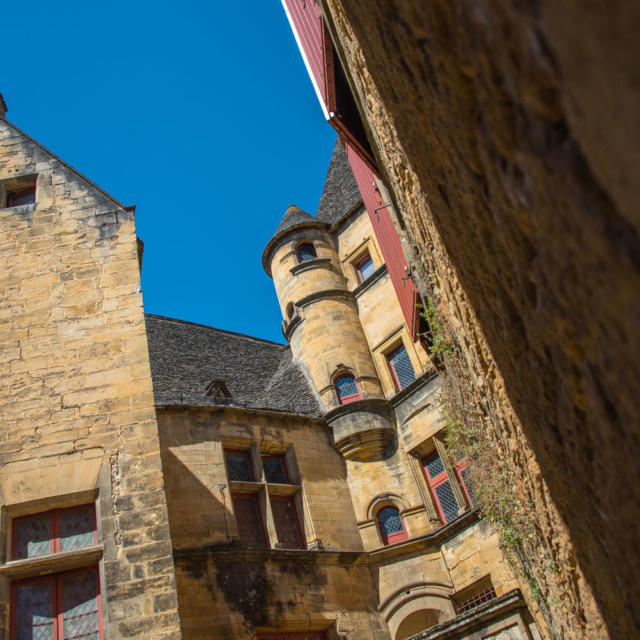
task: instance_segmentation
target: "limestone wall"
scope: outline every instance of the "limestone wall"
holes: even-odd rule
[[[638,291],[640,287],[637,192],[638,154],[638,5],[629,1],[587,6],[583,3],[493,3],[374,1],[364,10],[357,0],[323,0],[387,181],[403,216],[420,263],[413,265],[418,281],[428,274],[475,381],[502,435],[502,455],[520,468],[521,490],[536,508],[543,544],[554,557],[555,572],[540,566],[541,587],[550,604],[559,635],[603,637],[602,614],[612,637],[634,637],[639,630],[640,560],[632,551],[638,512],[637,364],[640,354]]]
[[[2,374],[0,385],[0,499],[2,528],[0,562],[5,562],[12,517],[96,501],[104,631],[105,638],[180,638],[174,575],[144,324],[133,214],[0,118],[0,182],[37,174],[36,204],[0,209],[0,323]],[[9,579],[0,566],[0,637],[6,629]]]

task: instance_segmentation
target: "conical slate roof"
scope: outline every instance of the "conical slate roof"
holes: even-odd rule
[[[266,272],[270,275],[270,255],[278,240],[290,231],[298,228],[307,226],[324,229],[328,226],[325,222],[321,221],[294,205],[289,205],[283,217],[274,234],[267,244],[263,253],[263,266]]]
[[[332,225],[361,202],[361,196],[350,165],[347,156],[343,143],[338,138],[334,147],[317,213],[317,219]]]

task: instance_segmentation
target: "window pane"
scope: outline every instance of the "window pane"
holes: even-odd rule
[[[63,551],[94,545],[94,509],[92,505],[81,508],[60,512],[59,517],[60,539],[60,550]]]
[[[397,509],[390,507],[386,507],[379,512],[378,517],[381,531],[384,536],[399,532],[404,531],[404,527],[401,518]]]
[[[68,576],[62,578],[62,609],[64,640],[72,639],[93,640],[99,640],[99,624],[96,579],[95,570]]]
[[[39,583],[19,586],[16,589],[16,634],[17,640],[48,640],[53,639],[53,624],[54,618],[52,608],[52,582]]]
[[[299,262],[303,262],[312,260],[316,258],[316,254],[315,249],[312,244],[303,244],[298,247],[297,254]]]
[[[225,455],[229,480],[234,481],[252,481],[253,477],[250,468],[249,453],[231,453],[227,452]]]
[[[238,496],[236,495],[232,497],[239,537],[250,547],[264,548],[265,546],[262,531],[262,526],[257,499],[253,496]]]
[[[303,548],[298,529],[298,522],[294,504],[292,499],[272,499],[271,504],[275,526],[277,533],[278,539],[284,548]]]
[[[371,258],[367,256],[367,258],[359,263],[357,268],[361,282],[366,280],[368,278],[374,273],[375,269],[374,265]]]
[[[456,518],[458,514],[458,505],[449,481],[447,481],[435,488],[435,492],[436,494],[444,515],[445,522],[449,522]]]
[[[284,460],[280,457],[264,457],[262,460],[266,481],[270,483],[279,483],[283,484],[288,482],[285,471]]]
[[[339,398],[343,398],[347,396],[355,395],[360,394],[355,380],[353,376],[342,376],[336,380],[336,385],[337,391]]]
[[[8,194],[8,206],[12,207],[35,203],[35,189],[31,189],[26,191]]]
[[[395,373],[397,383],[400,389],[404,389],[410,384],[415,381],[415,373],[404,344],[389,355],[389,361],[391,366]]]
[[[20,519],[16,524],[16,550],[15,559],[23,559],[50,553],[52,552],[51,543],[52,534],[51,529],[51,519],[49,515],[44,515],[31,518]]]
[[[425,468],[427,472],[430,479],[433,479],[441,473],[445,472],[445,468],[443,462],[438,453],[435,451],[425,458],[423,462]]]

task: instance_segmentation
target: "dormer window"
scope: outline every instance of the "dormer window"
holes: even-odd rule
[[[362,394],[354,376],[348,374],[341,375],[335,379],[335,383],[339,404],[345,404],[362,399]]]
[[[298,263],[301,263],[313,260],[317,258],[317,254],[315,248],[311,243],[306,242],[299,245],[296,250],[296,254]]]

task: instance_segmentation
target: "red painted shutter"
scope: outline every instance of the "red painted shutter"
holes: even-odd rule
[[[407,277],[407,266],[400,241],[397,235],[388,211],[388,207],[382,207],[386,204],[382,200],[379,192],[375,187],[375,178],[374,174],[368,165],[356,151],[350,142],[344,142],[348,158],[365,207],[368,212],[400,305],[402,309],[407,326],[413,339],[417,330],[417,290],[415,284],[411,278]]]
[[[335,109],[335,89],[333,73],[333,55],[332,44],[318,6],[315,0],[282,0],[284,8],[304,59],[305,64],[314,84],[318,97],[325,112],[325,116],[328,120]]]

